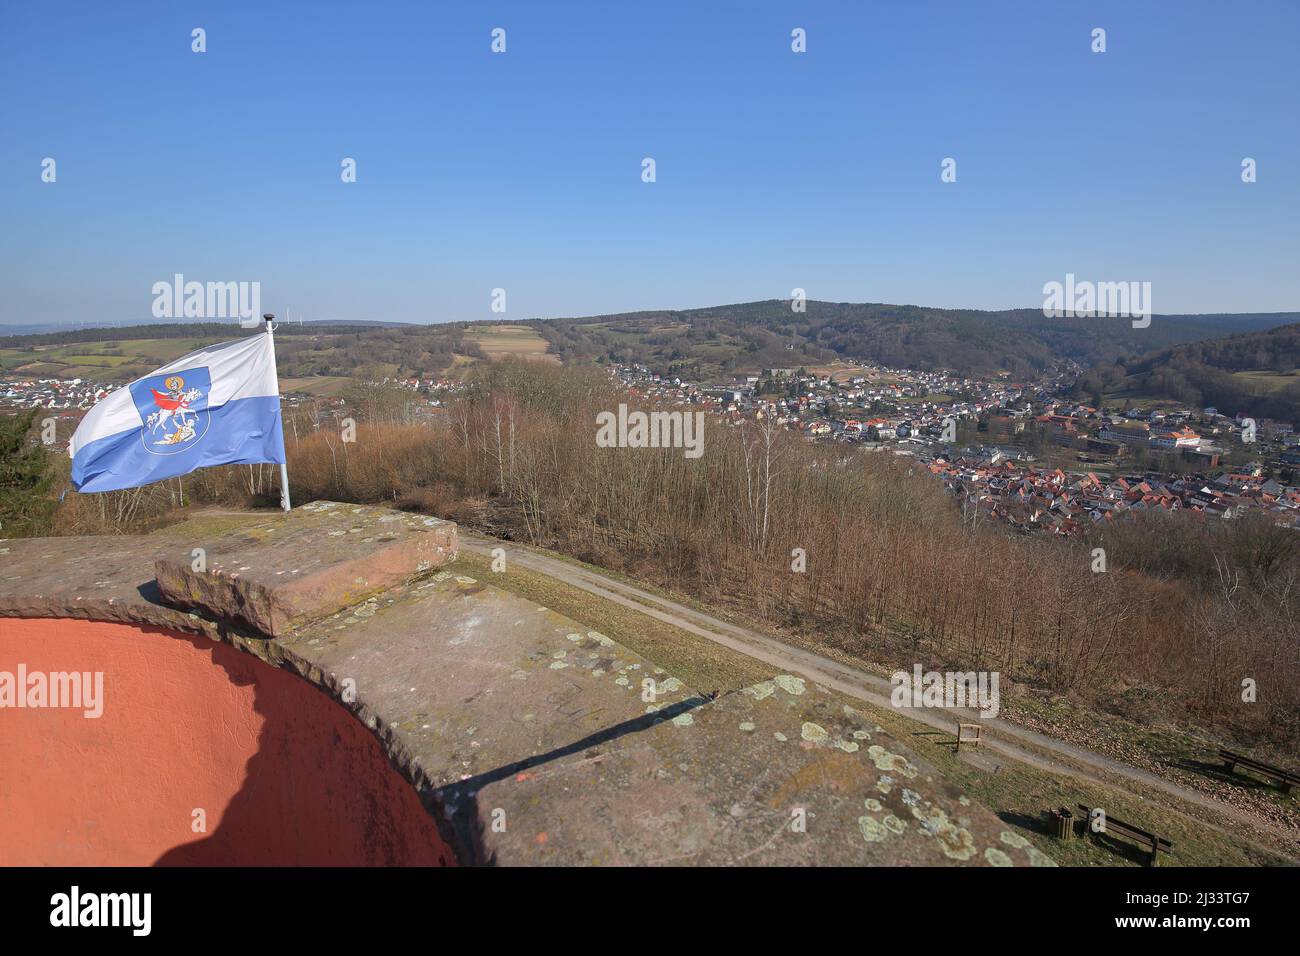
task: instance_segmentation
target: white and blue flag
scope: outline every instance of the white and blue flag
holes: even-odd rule
[[[85,415],[69,444],[72,483],[79,492],[100,492],[135,487],[188,473],[202,467],[236,463],[285,463],[278,382],[271,334],[261,333],[197,350],[106,396]]]

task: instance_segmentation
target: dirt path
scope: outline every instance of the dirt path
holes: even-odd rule
[[[460,529],[461,548],[476,554],[489,555],[494,548],[505,547],[509,561],[557,580],[771,665],[779,672],[795,672],[835,690],[897,713],[890,700],[891,684],[886,678],[863,671],[816,653],[730,623],[622,581],[586,569],[524,546]],[[1133,781],[1232,819],[1257,832],[1264,831],[1283,837],[1287,845],[1295,840],[1295,832],[1277,826],[1250,813],[1145,770],[997,718],[983,719],[975,711],[950,708],[910,709],[904,716],[953,735],[957,719],[982,724],[985,729],[981,746],[1012,759],[1052,773],[1067,774],[1092,783],[1106,783],[1079,767]],[[1029,749],[1025,745],[1072,761],[1079,766],[1068,765]]]

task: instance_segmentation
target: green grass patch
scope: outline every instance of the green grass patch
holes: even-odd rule
[[[221,341],[218,337],[189,337],[88,342],[28,349],[0,349],[0,370],[36,377],[82,378],[108,382],[123,382],[143,375],[164,364],[206,345]]]
[[[63,356],[61,360],[70,365],[79,366],[114,367],[129,363],[133,360],[131,356],[123,355],[81,354]]]
[[[1243,371],[1232,373],[1232,377],[1251,386],[1255,390],[1267,392],[1277,391],[1300,382],[1300,370],[1293,370],[1286,372],[1278,372],[1267,370]]]

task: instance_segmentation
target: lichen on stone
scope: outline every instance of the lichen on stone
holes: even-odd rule
[[[862,816],[857,821],[863,837],[866,842],[883,842],[889,837],[889,830],[881,823],[872,817]]]
[[[949,820],[946,812],[927,801],[924,807],[914,806],[910,810],[920,823],[923,832],[933,836],[939,841],[942,852],[950,858],[962,861],[970,859],[976,852],[973,835],[963,827],[959,827]]]
[[[829,735],[826,729],[815,723],[811,722],[803,722],[801,729],[801,735],[804,740],[812,742],[821,742],[826,740]]]
[[[896,772],[908,779],[912,779],[917,775],[917,771],[906,758],[901,755],[892,753],[879,745],[873,745],[866,750],[877,768],[881,770]]]
[[[985,850],[984,855],[990,865],[998,867],[1012,867],[1013,863],[1010,857],[1006,853],[996,848],[990,847]]]
[[[1024,849],[1030,846],[1029,840],[1020,835],[1010,831],[1002,831],[999,835],[999,839],[1004,843],[1014,848],[1020,849]]]
[[[777,676],[773,679],[773,683],[793,696],[799,696],[805,694],[805,681],[800,678],[785,674]]]

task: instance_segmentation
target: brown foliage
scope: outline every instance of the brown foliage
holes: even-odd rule
[[[1002,671],[1005,689],[1012,681],[1124,712],[1140,696],[1178,724],[1199,724],[1295,750],[1300,699],[1296,620],[1300,550],[1295,533],[1256,523],[1210,526],[1183,515],[1170,524],[1141,522],[1108,529],[1105,540],[1085,543],[1008,536],[999,527],[971,527],[943,489],[910,460],[805,443],[788,431],[753,422],[740,427],[709,419],[702,458],[688,460],[681,449],[597,448],[596,415],[630,399],[599,372],[506,361],[486,368],[436,424],[361,423],[355,444],[344,443],[329,423],[288,446],[294,498],[394,503],[530,541],[617,570],[625,570],[891,666]],[[210,500],[246,500],[260,492],[239,467],[213,470],[191,483],[193,495]],[[1110,570],[1093,574],[1090,546],[1106,547]],[[1244,678],[1258,682],[1258,704],[1241,703]],[[806,573],[790,571],[795,547],[807,552]]]

